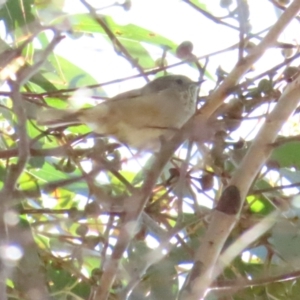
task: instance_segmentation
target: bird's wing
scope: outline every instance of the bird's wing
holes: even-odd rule
[[[178,114],[182,113],[182,109],[175,93],[171,90],[165,90],[157,93],[134,97],[133,98],[113,99],[100,104],[95,107],[86,109],[81,111],[82,113],[79,119],[90,126],[97,132],[102,133],[115,134],[108,131],[119,131],[118,127],[126,125],[135,128],[158,127],[162,127],[170,128],[174,127],[174,118]],[[96,130],[97,126],[100,130]]]

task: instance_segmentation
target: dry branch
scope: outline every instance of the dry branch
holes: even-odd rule
[[[237,221],[242,206],[249,189],[254,179],[269,156],[273,148],[271,145],[275,140],[279,131],[284,123],[296,108],[299,102],[300,88],[300,77],[298,77],[286,90],[280,98],[275,108],[267,118],[264,125],[255,139],[239,167],[234,174],[227,187],[223,192],[217,207],[212,213],[210,225],[196,253],[194,265],[189,275],[181,292],[179,299],[184,300],[195,300],[202,299],[205,295],[210,285],[215,278],[215,273],[216,262],[227,238]],[[207,105],[201,111],[200,115],[206,115],[210,116],[219,106],[230,91],[241,77],[258,58],[264,53],[266,49],[273,45],[279,35],[288,24],[297,14],[300,8],[300,0],[295,0],[286,10],[282,15],[278,21],[262,41],[253,51],[250,55],[238,63],[234,69],[228,76],[217,90],[210,98]]]

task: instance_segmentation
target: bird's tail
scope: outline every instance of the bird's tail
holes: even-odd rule
[[[54,128],[63,126],[67,126],[79,124],[81,123],[78,118],[79,114],[78,110],[76,111],[69,109],[71,110],[62,110],[51,108],[49,109],[43,110],[38,113],[37,118],[37,124],[42,125],[43,125]]]

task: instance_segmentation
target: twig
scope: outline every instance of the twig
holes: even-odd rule
[[[125,214],[121,225],[118,239],[110,259],[107,263],[104,269],[104,272],[101,278],[101,285],[94,291],[90,299],[106,300],[119,268],[119,264],[124,252],[128,246],[135,233],[136,228],[145,205],[150,197],[157,180],[165,165],[169,160],[171,156],[182,142],[187,134],[193,121],[191,119],[174,137],[170,142],[164,143],[160,151],[156,156],[156,158],[150,170],[148,170],[143,186],[132,195],[125,200],[124,209]]]
[[[279,131],[284,123],[296,108],[299,101],[300,89],[300,75],[286,90],[279,100],[275,108],[266,119],[265,123],[247,153],[239,167],[230,181],[228,186],[223,192],[216,209],[212,213],[209,227],[196,253],[194,265],[190,273],[180,294],[179,300],[198,300],[203,298],[209,286],[214,279],[214,270],[216,262],[226,240],[232,229],[235,225],[240,211],[247,193],[251,185],[264,163],[271,153],[273,147],[270,146],[275,140]],[[300,0],[295,0],[286,10],[261,43],[254,49],[252,53],[236,66],[216,92],[210,98],[206,107],[204,108],[203,114],[211,115],[221,103],[229,91],[250,66],[262,55],[267,48],[275,42],[277,37],[297,13],[300,8]]]
[[[281,16],[277,22],[270,30],[261,42],[255,48],[251,49],[251,51],[247,56],[237,63],[233,70],[229,74],[218,88],[208,99],[206,103],[199,113],[201,115],[203,115],[208,118],[213,114],[218,107],[222,104],[226,97],[230,94],[233,87],[237,84],[240,79],[259,58],[263,55],[266,50],[274,45],[278,37],[289,23],[297,14],[299,10],[300,6],[300,2],[297,0],[295,0],[285,11]]]
[[[107,35],[110,39],[113,45],[117,47],[120,51],[124,53],[126,59],[138,70],[141,75],[142,73],[147,82],[150,80],[144,75],[144,71],[142,67],[138,64],[136,60],[132,57],[131,56],[127,50],[117,38],[114,34],[106,24],[97,13],[95,9],[89,4],[84,0],[80,0],[84,6],[88,9],[91,15],[95,20],[104,30]]]
[[[13,228],[8,228],[4,220],[5,214],[12,205],[12,201],[16,184],[18,179],[25,167],[30,154],[29,149],[29,139],[27,134],[26,123],[27,119],[23,101],[20,91],[22,84],[26,82],[32,75],[36,73],[57,44],[62,38],[58,33],[55,33],[54,37],[42,54],[39,61],[35,64],[31,66],[24,66],[17,74],[17,81],[10,80],[8,83],[11,89],[11,98],[13,102],[13,108],[18,120],[17,129],[17,133],[19,137],[18,150],[18,159],[17,163],[11,166],[8,171],[4,184],[4,186],[0,193],[0,209],[1,213],[0,218],[0,246],[6,246],[9,240],[8,233]],[[0,283],[0,299],[8,299],[5,291],[6,287],[6,272],[5,261],[1,258]],[[46,282],[41,283],[35,287],[38,294],[44,299],[48,299],[51,298],[47,294]],[[27,290],[23,292],[28,294],[26,296],[27,300],[32,291],[32,286],[28,284]],[[28,247],[32,247],[32,245],[25,245],[20,239],[20,244],[24,246],[24,252],[26,252]],[[32,278],[39,275],[37,274],[32,274]]]

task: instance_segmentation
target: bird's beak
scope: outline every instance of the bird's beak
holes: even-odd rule
[[[194,82],[192,83],[194,83],[198,86],[206,80],[204,79]]]
[[[200,81],[195,81],[190,84],[198,89],[198,91],[199,91],[201,83],[202,83],[206,80],[198,80]]]

